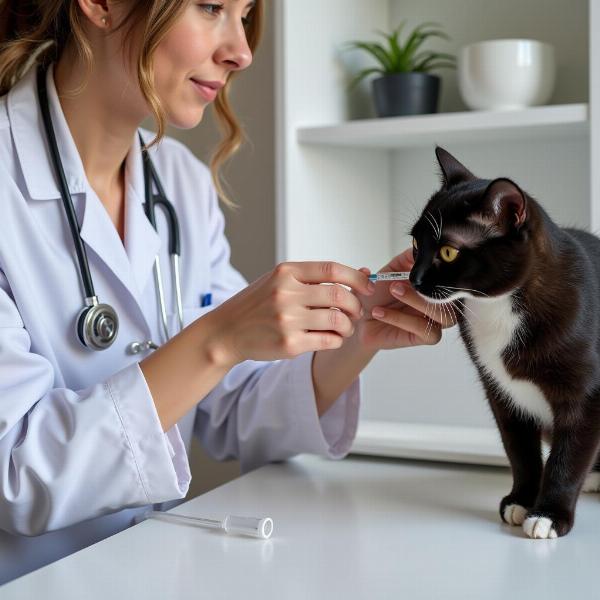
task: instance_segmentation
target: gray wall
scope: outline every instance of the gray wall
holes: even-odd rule
[[[555,47],[557,60],[557,79],[555,92],[548,104],[558,104],[588,101],[588,0],[546,0],[540,1],[506,0],[499,2],[472,0],[390,0],[390,28],[395,27],[404,20],[408,21],[405,31],[424,21],[433,21],[439,23],[444,31],[452,38],[449,42],[432,38],[422,48],[458,54],[463,45],[489,39],[518,38],[530,38],[550,43]],[[467,110],[458,91],[456,71],[444,69],[435,73],[441,75],[443,81],[439,107],[440,113]]]
[[[227,223],[226,233],[232,249],[232,263],[250,282],[273,267],[275,263],[275,165],[274,149],[275,131],[274,84],[274,46],[271,7],[270,1],[267,6],[267,22],[262,43],[256,52],[252,66],[237,77],[231,94],[232,104],[239,121],[245,129],[248,141],[224,169],[228,193],[238,206],[235,210],[223,207]],[[218,463],[205,454],[199,444],[195,440],[192,452],[191,463],[193,477],[189,497],[198,495],[239,475],[239,466],[237,461]],[[213,149],[220,137],[210,108],[201,124],[193,130],[185,131],[170,129],[168,134],[181,140],[202,160],[208,164]]]

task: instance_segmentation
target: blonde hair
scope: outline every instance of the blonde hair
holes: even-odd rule
[[[83,17],[76,0],[0,0],[0,96],[5,95],[28,70],[34,61],[45,65],[58,59],[71,40],[85,64],[91,69],[93,62],[93,55],[83,27]],[[157,134],[151,145],[157,143],[164,137],[166,128],[166,117],[153,85],[153,54],[161,41],[188,4],[179,0],[149,0],[145,2],[133,0],[131,9],[117,28],[130,26],[130,31],[140,26],[142,33],[143,45],[137,58],[137,74],[141,91],[150,108],[157,127]],[[220,91],[215,101],[215,111],[222,138],[210,161],[210,168],[215,186],[222,200],[229,205],[233,205],[224,190],[221,175],[221,167],[239,149],[245,138],[228,100],[231,81],[235,73],[231,73],[226,85]],[[248,45],[253,53],[258,45],[262,31],[264,13],[263,0],[256,0],[246,30]],[[124,39],[133,39],[129,34]]]

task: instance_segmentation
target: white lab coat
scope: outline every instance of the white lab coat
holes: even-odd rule
[[[82,347],[76,337],[75,319],[82,306],[82,289],[72,242],[46,143],[37,101],[34,69],[0,101],[0,438],[0,583],[83,547],[131,525],[146,506],[185,497],[190,481],[188,454],[193,432],[211,455],[220,459],[239,457],[243,471],[306,451],[339,459],[348,451],[356,429],[359,399],[357,381],[320,420],[317,415],[310,371],[311,355],[271,363],[245,362],[232,369],[216,388],[171,430],[163,434],[148,387],[137,363],[146,355],[129,355],[125,349],[132,341],[160,340],[160,323],[152,271],[156,252],[161,256],[171,333],[176,329],[166,226],[158,209],[159,233],[155,232],[143,212],[144,186],[139,140],[135,137],[126,164],[125,239],[123,243],[97,195],[90,186],[60,106],[50,68],[48,78],[51,112],[64,168],[85,243],[97,296],[115,308],[121,321],[118,339],[110,349],[98,353]],[[223,232],[223,218],[208,170],[182,144],[167,138],[151,154],[164,187],[180,218],[182,252],[182,285],[185,325],[190,323],[247,285],[242,277],[229,263],[229,247]],[[211,292],[214,304],[201,309],[201,295]]]

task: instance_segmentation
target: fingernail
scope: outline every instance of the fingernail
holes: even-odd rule
[[[367,287],[368,291],[372,293],[376,291],[375,290],[376,288],[374,283],[370,281],[369,280]]]
[[[404,285],[400,284],[393,284],[390,289],[391,293],[395,295],[396,296],[403,296],[405,293],[406,289]]]
[[[372,316],[376,318],[382,318],[384,315],[385,314],[383,309],[379,307],[377,307],[372,310]]]

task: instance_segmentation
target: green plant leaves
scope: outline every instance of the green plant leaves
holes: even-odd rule
[[[399,38],[406,23],[404,20],[390,35],[380,30],[375,32],[386,40],[386,45],[374,42],[356,41],[348,43],[348,49],[362,50],[374,57],[381,67],[364,69],[357,74],[351,82],[350,87],[354,86],[368,75],[375,73],[385,74],[407,72],[426,72],[443,68],[456,68],[456,57],[448,53],[429,51],[419,51],[424,42],[431,38],[450,40],[449,36],[440,29],[440,24],[433,22],[425,22],[419,25],[412,30],[403,44]]]

